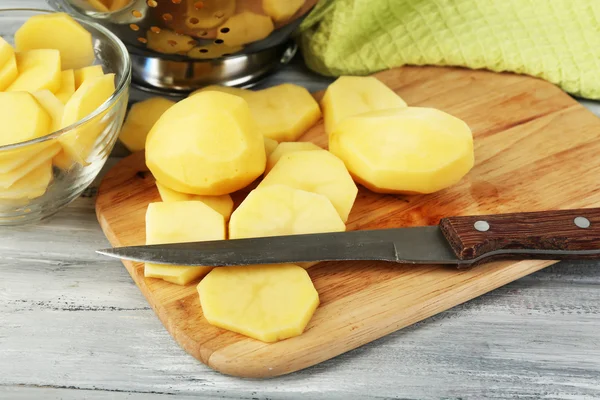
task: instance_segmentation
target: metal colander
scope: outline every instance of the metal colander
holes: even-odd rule
[[[65,11],[79,18],[92,20],[103,25],[115,33],[127,46],[132,57],[134,82],[139,86],[154,91],[185,92],[210,84],[249,86],[280,65],[289,61],[295,53],[296,47],[290,39],[292,33],[318,0],[60,0],[47,0],[54,9]]]

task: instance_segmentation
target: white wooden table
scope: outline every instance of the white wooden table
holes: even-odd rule
[[[93,250],[108,246],[94,215],[94,191],[90,190],[87,197],[80,198],[50,221],[36,226],[0,229],[0,399],[154,399],[188,397],[263,399],[298,398],[325,399],[378,398],[427,399],[448,398],[465,399],[502,398],[585,399],[600,398],[600,265],[591,263],[558,264],[515,282],[486,295],[317,366],[286,376],[264,381],[232,378],[215,372],[183,352],[169,335],[119,262],[96,255]],[[296,62],[268,80],[264,86],[290,80],[314,91],[323,88],[329,80],[310,74],[300,63]],[[0,7],[15,5],[42,5],[38,0],[0,0]],[[117,147],[108,165],[112,165],[126,152]],[[600,107],[592,102],[584,103],[600,115]]]

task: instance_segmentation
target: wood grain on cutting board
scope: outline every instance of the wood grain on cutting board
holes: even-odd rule
[[[458,185],[434,194],[419,196],[378,195],[361,188],[348,223],[348,230],[368,229],[437,224],[442,216],[593,207],[600,205],[600,120],[553,85],[536,79],[522,76],[461,69],[429,67],[406,67],[375,74],[378,78],[400,94],[410,105],[436,107],[465,120],[474,131],[476,166]],[[124,262],[132,277],[171,334],[186,351],[213,368],[227,374],[246,377],[270,377],[295,371],[318,363],[478,296],[553,263],[553,261],[519,261],[487,264],[464,272],[441,266],[412,266],[370,262],[328,262],[311,267],[309,272],[320,295],[321,304],[303,335],[272,344],[267,344],[209,325],[203,317],[195,285],[182,287],[159,280],[143,278],[143,264]],[[108,173],[101,185],[96,205],[97,216],[104,231],[113,246],[139,245],[145,242],[144,214],[148,203],[160,200],[152,175],[146,170],[143,153],[137,153],[123,160]],[[317,124],[302,139],[326,146],[326,139],[322,124]]]

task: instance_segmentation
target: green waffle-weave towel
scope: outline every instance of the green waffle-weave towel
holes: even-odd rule
[[[300,40],[306,62],[310,68],[324,75],[335,76],[347,74],[362,75],[401,65],[426,65],[459,66],[496,71],[507,71],[531,75],[550,81],[573,95],[600,100],[600,0],[322,0],[302,24]]]

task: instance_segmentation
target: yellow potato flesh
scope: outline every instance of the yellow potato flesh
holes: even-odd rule
[[[74,164],[75,166],[75,161],[70,157],[63,151],[61,150],[52,160],[52,164],[60,169],[65,172],[71,169]]]
[[[114,78],[114,74],[109,74],[94,78],[84,81],[69,100],[65,106],[62,121],[62,128],[67,127],[77,122],[91,114],[101,106],[115,92]],[[67,155],[82,165],[86,164],[86,159],[92,150],[96,140],[103,130],[103,125],[98,123],[98,121],[89,121],[91,122],[62,135],[58,139]]]
[[[274,152],[278,145],[278,142],[272,139],[267,137],[263,137],[265,148],[265,152],[268,159],[273,152]]]
[[[38,102],[51,118],[50,133],[55,132],[61,129],[62,118],[64,111],[64,105],[53,93],[48,90],[41,90],[43,91],[34,92],[33,95]]]
[[[228,221],[233,209],[234,204],[230,195],[214,196],[210,196],[194,195],[178,192],[156,182],[156,185],[163,202],[190,201],[200,201],[219,213]]]
[[[15,34],[15,43],[17,51],[21,52],[30,50],[43,49],[55,49],[59,51],[63,69],[75,69],[84,67],[93,63],[95,57],[92,40],[92,35],[69,15],[64,13],[39,14],[31,17],[19,28]]]
[[[278,22],[287,20],[291,17],[301,8],[305,1],[303,0],[263,0],[262,3],[263,8],[266,14],[272,17],[276,21]]]
[[[66,70],[61,72],[61,85],[59,89],[55,94],[58,99],[64,104],[68,103],[67,102],[74,93],[76,89],[75,82],[74,70]]]
[[[40,197],[44,195],[52,179],[52,162],[47,160],[27,174],[15,182],[8,188],[0,189],[0,199],[32,199]]]
[[[51,146],[56,146],[56,142],[53,140],[47,140],[42,142],[19,147],[12,150],[3,150],[0,154],[0,174],[2,174],[15,170],[26,163],[44,150]]]
[[[9,188],[18,181],[42,165],[50,161],[60,150],[60,146],[54,141],[51,146],[48,147],[18,167],[8,172],[0,174],[0,190],[7,189]]]
[[[158,203],[149,204],[146,215],[146,244],[154,244],[177,243],[214,240],[222,240],[226,238],[225,221],[223,216],[202,202],[198,201],[182,201],[178,202]],[[212,267],[170,266],[145,263],[145,277],[159,278],[169,282],[184,285],[203,276],[210,271]]]
[[[407,105],[405,101],[393,91],[375,77],[342,76],[329,86],[321,102],[324,117],[325,129],[328,134],[334,129],[336,125],[348,117],[371,111],[406,107]]]
[[[272,153],[268,157],[265,172],[267,175],[273,167],[284,155],[299,151],[323,150],[321,148],[313,143],[309,142],[281,142]]]
[[[92,6],[95,10],[102,12],[109,12],[109,8],[106,3],[102,0],[87,0],[87,3]]]
[[[215,268],[197,286],[204,316],[210,324],[265,342],[273,342],[300,335],[304,330],[319,304],[319,297],[306,271],[297,265],[259,265],[247,267],[225,267]]]
[[[230,17],[234,13],[236,5],[236,0],[213,0],[201,2],[191,0],[187,2],[187,17],[185,21],[188,28],[195,29],[207,29],[214,28],[220,25]],[[199,3],[203,6],[198,7]]]
[[[0,92],[0,119],[2,126],[2,135],[0,135],[0,145],[8,145],[26,141],[40,137],[50,133],[51,123],[51,118],[34,97],[30,93],[24,92]]]
[[[178,53],[187,54],[196,44],[195,40],[190,36],[178,34],[167,29],[163,29],[158,32],[148,30],[146,36],[148,48],[155,51],[166,54],[174,54]]]
[[[330,135],[330,151],[342,159],[357,182],[376,192],[387,193],[431,193],[448,187],[458,182],[474,165],[473,140],[471,130],[463,121],[439,110],[428,108],[409,107],[401,109],[377,111],[350,118],[341,123]]]
[[[195,91],[190,94],[190,97],[196,94],[209,91],[215,91],[229,94],[244,98],[246,101],[248,96],[255,92],[253,92],[248,90],[231,87],[215,85],[210,85],[205,87],[204,87]]]
[[[75,89],[78,89],[85,81],[103,76],[104,74],[103,69],[101,65],[92,65],[94,66],[89,66],[73,71],[74,77]]]
[[[343,222],[346,222],[357,195],[358,190],[343,162],[337,157],[325,150],[315,150],[294,152],[283,156],[265,177],[257,188],[261,188],[273,185],[284,185],[326,196],[336,209]]]
[[[175,104],[175,102],[161,97],[154,97],[134,104],[131,108],[124,123],[119,136],[120,141],[124,144],[127,149],[133,152],[140,151],[145,148],[146,137],[156,122],[165,111]]]
[[[10,91],[21,91],[34,92],[46,89],[54,93],[60,89],[61,67],[60,53],[56,50],[41,49],[39,50],[32,50],[16,53],[16,61],[19,74],[12,84],[5,90]]]
[[[133,1],[131,0],[106,0],[110,5],[109,7],[111,12],[113,11],[117,11],[122,9],[128,5]]]
[[[4,91],[8,87],[11,85],[18,75],[18,71],[17,67],[15,54],[14,50],[10,44],[0,37],[0,91]]]
[[[243,188],[252,182],[264,172],[266,161],[264,142],[245,100],[233,95],[211,91],[190,96],[174,105],[161,116],[148,135],[146,143],[146,163],[156,180],[168,188],[185,193],[214,196],[228,194]]]
[[[219,30],[217,35],[217,39],[223,40],[226,45],[234,47],[261,40],[267,37],[274,30],[274,26],[270,17],[246,11],[234,15],[225,22]]]

